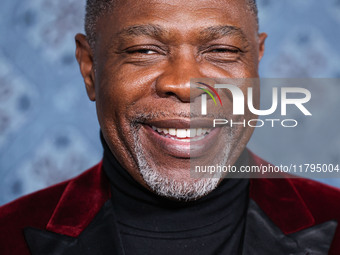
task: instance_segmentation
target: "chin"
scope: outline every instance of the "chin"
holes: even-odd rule
[[[160,166],[156,164],[147,156],[143,147],[139,140],[138,135],[134,135],[135,153],[137,163],[139,172],[147,186],[154,192],[160,196],[175,200],[184,201],[189,201],[196,200],[212,192],[218,185],[221,177],[217,176],[206,178],[202,178],[202,175],[198,178],[194,178],[191,176],[190,169],[191,159],[173,159],[182,162],[179,164],[182,168],[170,168],[170,165],[166,165]],[[172,164],[171,167],[175,167],[175,164]],[[183,167],[184,164],[187,167]]]

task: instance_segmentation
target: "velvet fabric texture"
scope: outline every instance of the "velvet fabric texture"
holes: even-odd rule
[[[23,255],[30,254],[23,232],[26,227],[32,227],[76,238],[88,226],[107,200],[111,197],[109,181],[102,170],[101,162],[78,177],[23,197],[0,208],[0,254],[6,255],[18,254]],[[297,231],[332,220],[340,221],[340,190],[329,186],[305,179],[291,179],[286,175],[281,179],[251,179],[250,184],[250,196],[273,222],[286,234],[291,234]],[[329,254],[333,255],[340,254],[340,232],[338,227],[333,240]],[[269,164],[250,152],[250,165]]]

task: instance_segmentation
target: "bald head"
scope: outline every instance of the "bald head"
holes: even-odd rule
[[[85,28],[86,35],[91,48],[94,48],[96,35],[96,25],[99,18],[109,12],[112,11],[113,7],[117,4],[118,0],[87,0],[86,5]],[[258,24],[258,11],[256,3],[256,0],[245,0],[248,6],[251,13],[253,14],[256,21]]]

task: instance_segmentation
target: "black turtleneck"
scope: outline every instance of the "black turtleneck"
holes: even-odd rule
[[[109,178],[112,188],[112,202],[116,217],[122,248],[126,255],[171,255],[193,254],[197,255],[222,254],[241,254],[248,201],[248,191],[249,179],[224,179],[216,189],[207,195],[195,201],[185,202],[171,200],[160,196],[146,189],[133,179],[126,170],[122,168],[109,149],[103,138],[102,139],[104,150],[103,168]],[[246,165],[248,157],[246,150],[240,158],[237,165]]]

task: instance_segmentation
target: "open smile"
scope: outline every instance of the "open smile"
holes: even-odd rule
[[[187,129],[167,128],[158,128],[152,125],[152,129],[155,130],[159,134],[165,137],[175,140],[185,142],[191,142],[201,140],[213,130],[212,128],[193,128]]]
[[[164,153],[177,158],[187,158],[200,157],[207,153],[209,149],[218,142],[218,136],[222,128],[212,128],[210,120],[193,121],[183,120],[161,120],[159,121],[155,121],[142,125],[143,127],[142,132],[150,145],[157,148],[156,152]]]

